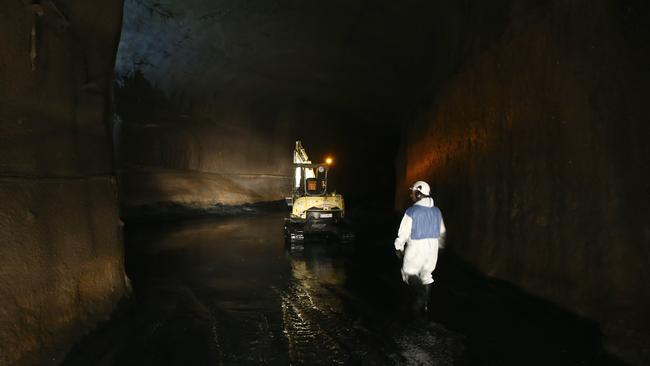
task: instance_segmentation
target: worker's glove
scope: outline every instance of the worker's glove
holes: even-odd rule
[[[404,254],[405,253],[401,250],[395,250],[395,255],[396,253],[397,258],[401,260],[403,258]]]
[[[440,252],[445,252],[446,244],[446,236],[444,235],[438,239],[438,247]]]

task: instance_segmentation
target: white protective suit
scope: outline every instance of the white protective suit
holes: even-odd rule
[[[424,286],[433,283],[432,272],[435,270],[437,262],[439,245],[439,239],[433,238],[428,238],[416,240],[411,239],[412,225],[412,219],[406,213],[402,219],[399,229],[398,236],[394,241],[395,249],[401,251],[405,250],[403,259],[403,263],[401,271],[404,282],[408,283],[409,276],[418,276]],[[413,204],[428,207],[433,207],[434,203],[433,199],[429,197],[425,197]],[[442,237],[446,230],[444,223],[441,217],[440,222],[440,236]]]

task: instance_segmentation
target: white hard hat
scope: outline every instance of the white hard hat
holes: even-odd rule
[[[430,194],[430,187],[426,182],[422,181],[416,181],[409,189],[414,191],[418,191],[427,196]]]

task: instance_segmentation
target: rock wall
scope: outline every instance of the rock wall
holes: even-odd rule
[[[126,293],[116,182],[113,174],[109,120],[109,92],[122,15],[121,1],[91,2],[78,0],[32,1],[7,0],[0,7],[0,346],[0,365],[58,364],[65,353],[76,339],[110,314],[116,303]]]
[[[397,174],[398,186],[396,201],[399,208],[407,205],[405,191],[410,182],[421,179],[431,182],[433,195],[445,216],[453,252],[487,275],[511,282],[533,295],[546,299],[601,324],[609,349],[632,363],[647,363],[650,334],[650,251],[650,209],[648,205],[650,170],[650,124],[648,119],[647,96],[650,33],[648,4],[640,1],[594,1],[502,2],[497,4],[441,5],[448,18],[438,21],[449,34],[438,44],[439,60],[433,67],[440,86],[428,106],[421,108],[405,127]]]
[[[133,94],[142,94],[140,83],[148,83],[141,74],[137,73],[134,80],[127,79],[118,92],[119,129],[117,133],[122,195],[126,215],[130,216],[145,208],[148,213],[151,208],[158,206],[180,205],[186,208],[207,209],[216,205],[239,205],[247,203],[282,200],[290,190],[291,163],[294,134],[290,130],[282,108],[264,101],[229,98],[192,99],[190,107],[174,97],[163,96],[158,91],[148,106],[138,105],[139,97]],[[126,105],[130,101],[136,105]]]

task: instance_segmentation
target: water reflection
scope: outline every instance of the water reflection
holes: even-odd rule
[[[306,243],[304,247],[299,250],[295,250],[288,251],[288,256],[291,266],[292,276],[294,280],[306,282],[310,280],[316,279],[322,283],[333,285],[341,285],[345,283],[346,279],[346,274],[345,270],[346,258],[342,256],[335,244],[325,243]]]

